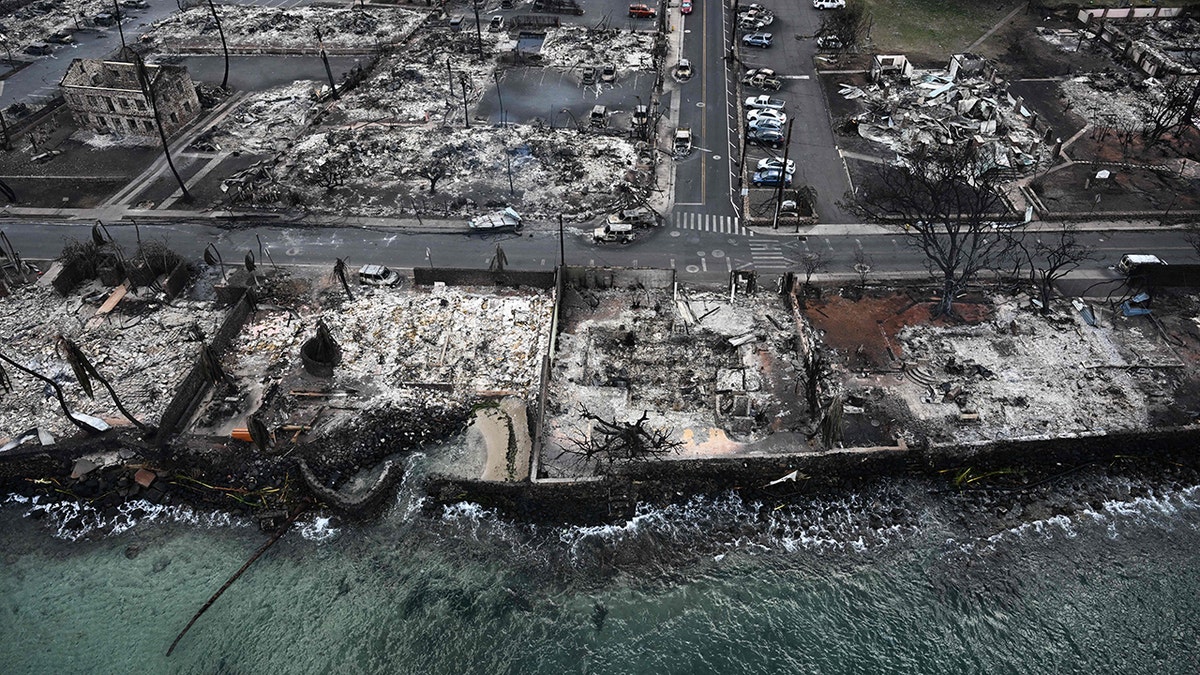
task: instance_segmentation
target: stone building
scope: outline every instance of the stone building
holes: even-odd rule
[[[130,135],[157,136],[152,107],[140,87],[134,63],[93,59],[74,59],[60,83],[65,100],[81,128]],[[146,69],[151,79],[165,132],[170,136],[193,120],[198,115],[200,108],[194,84],[183,66],[147,64]]]

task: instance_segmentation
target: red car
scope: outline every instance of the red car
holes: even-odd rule
[[[693,9],[691,0],[682,0],[680,7],[680,13],[686,15],[691,14]]]
[[[655,9],[651,8],[644,4],[631,4],[629,7],[629,16],[632,18],[655,18],[657,13]]]

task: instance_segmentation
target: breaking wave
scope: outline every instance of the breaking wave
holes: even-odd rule
[[[14,505],[29,505],[24,514],[28,518],[37,518],[47,523],[50,534],[56,538],[71,541],[76,541],[96,534],[105,535],[119,535],[145,523],[163,523],[180,524],[203,528],[232,527],[248,527],[252,522],[227,512],[199,510],[183,505],[161,505],[142,500],[133,500],[102,511],[98,510],[86,503],[67,501],[56,501],[44,502],[37,496],[30,498],[11,494],[4,503]]]

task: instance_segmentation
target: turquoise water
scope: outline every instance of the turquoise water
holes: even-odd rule
[[[11,501],[1,509],[0,658],[5,673],[735,673],[1200,673],[1200,486],[1091,475],[1047,494],[1020,499],[938,492],[919,482],[895,481],[866,492],[760,509],[728,495],[661,509],[645,509],[625,524],[596,528],[517,525],[467,504],[424,517],[412,488],[403,488],[392,511],[376,524],[340,526],[311,517],[261,559],[197,622],[170,658],[164,652],[188,619],[266,538],[257,529],[227,516],[165,510],[121,520],[118,533],[101,534],[66,514]]]

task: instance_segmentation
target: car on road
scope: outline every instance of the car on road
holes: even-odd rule
[[[46,41],[50,43],[61,44],[70,44],[74,42],[74,39],[71,31],[67,29],[63,29],[56,32],[46,38]]]
[[[615,242],[624,243],[628,243],[633,240],[634,236],[632,224],[623,223],[619,224],[606,223],[604,226],[594,229],[592,237],[596,243]]]
[[[689,59],[681,59],[675,69],[676,77],[682,80],[686,80],[692,77],[692,67]]]
[[[762,119],[775,119],[782,123],[786,124],[787,120],[786,114],[780,111],[769,109],[751,109],[746,114],[746,122],[753,122]]]
[[[583,68],[581,75],[581,83],[584,85],[590,85],[596,82],[598,74],[598,69],[593,66],[588,66]]]
[[[693,140],[690,127],[678,127],[674,136],[673,150],[676,157],[682,157],[691,153]]]
[[[43,56],[51,54],[54,48],[49,44],[42,42],[36,42],[28,45],[24,48],[24,53],[35,56]]]
[[[759,130],[752,130],[747,133],[747,141],[762,146],[778,149],[782,147],[785,141],[785,136],[780,130],[761,129]]]
[[[495,15],[490,20],[488,28],[489,32],[498,32],[502,30],[504,22],[503,16],[499,15]]]
[[[616,69],[615,64],[609,63],[603,66],[600,73],[600,81],[603,83],[611,83],[615,82],[616,76]]]
[[[780,186],[778,185],[790,186],[791,182],[791,174],[787,174],[776,169],[768,169],[755,172],[751,178],[751,183],[756,186]]]
[[[743,36],[742,43],[746,46],[750,46],[762,48],[769,48],[772,43],[772,34],[764,32],[755,32]]]
[[[784,164],[783,160],[778,157],[769,157],[759,160],[756,166],[756,171],[771,170],[779,170],[783,168]],[[795,173],[795,161],[790,159],[786,163],[786,173],[790,175]]]
[[[634,207],[616,212],[608,215],[607,222],[610,225],[628,224],[636,228],[650,228],[658,225],[658,216],[654,211],[646,207]]]
[[[785,123],[777,119],[771,118],[763,118],[748,122],[747,126],[749,131],[773,130],[777,131],[781,131],[785,128]]]
[[[745,107],[748,109],[770,109],[782,111],[787,104],[784,100],[770,97],[766,95],[750,96],[745,101]]]
[[[134,9],[145,9],[149,6],[147,0],[121,0],[120,5],[127,8]]]
[[[360,284],[387,287],[396,285],[400,280],[399,274],[385,266],[374,264],[366,264],[358,272]]]
[[[644,4],[629,4],[629,16],[632,18],[655,18],[657,14],[656,10]]]
[[[816,9],[821,10],[844,9],[846,5],[845,0],[813,0],[813,7]]]
[[[829,50],[839,50],[844,48],[844,43],[837,35],[822,35],[817,38],[816,42],[818,49]]]
[[[693,6],[691,0],[682,0],[680,7],[680,13],[684,15],[691,14],[693,10]]]

